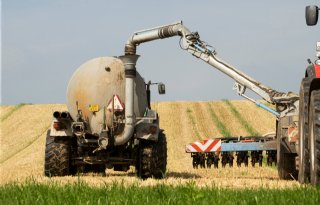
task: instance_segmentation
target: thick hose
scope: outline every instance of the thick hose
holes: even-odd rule
[[[126,98],[125,99],[125,126],[124,130],[121,134],[116,136],[115,139],[114,145],[122,145],[128,142],[128,141],[133,135],[135,122],[134,107],[134,82],[136,75],[136,68],[135,66],[139,56],[137,55],[125,55],[119,57],[120,59],[124,64],[126,81],[125,80],[126,85],[125,94]]]
[[[179,36],[185,36],[191,33],[187,28],[182,25],[182,21],[168,25],[162,26],[155,28],[142,31],[134,33],[128,40],[125,46],[125,55],[135,55],[136,53],[136,46],[142,43],[159,39],[170,38],[168,37]]]
[[[123,132],[115,137],[114,145],[122,145],[128,142],[129,139],[133,136],[135,124],[134,107],[134,80],[136,76],[136,68],[135,66],[139,56],[136,53],[136,46],[144,42],[171,37],[177,35],[184,36],[191,33],[188,29],[183,26],[181,20],[180,22],[151,29],[146,30],[134,33],[127,42],[125,46],[125,55],[118,58],[123,62],[125,67],[126,85],[125,96],[126,94],[125,105],[125,127]]]

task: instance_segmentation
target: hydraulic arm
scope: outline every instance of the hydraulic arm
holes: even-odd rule
[[[201,59],[230,77],[235,80],[234,88],[238,94],[255,103],[278,117],[290,115],[296,115],[298,111],[298,107],[299,99],[298,95],[289,92],[287,93],[279,92],[255,80],[217,57],[216,51],[208,44],[200,39],[198,32],[192,32],[187,28],[180,22],[153,28],[136,32],[130,37],[125,46],[125,55],[136,55],[136,48],[139,44],[153,40],[166,38],[174,36],[181,36],[180,43],[181,48],[187,51],[196,57]],[[269,103],[276,105],[277,110],[276,111],[253,99],[245,95],[245,92],[247,88],[251,90],[260,96]]]

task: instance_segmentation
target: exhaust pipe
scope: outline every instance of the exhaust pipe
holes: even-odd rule
[[[134,107],[134,81],[136,77],[136,68],[135,66],[137,61],[139,57],[139,55],[126,55],[122,56],[119,56],[119,59],[124,63],[126,80],[125,97],[126,102],[125,103],[125,127],[123,133],[115,137],[115,140],[114,145],[122,145],[126,143],[133,135],[135,122]]]
[[[61,116],[60,114],[61,118],[66,119],[70,117],[68,116],[70,116],[68,112],[61,112]]]
[[[53,114],[53,117],[57,119],[61,117],[61,113],[59,111],[55,111]]]

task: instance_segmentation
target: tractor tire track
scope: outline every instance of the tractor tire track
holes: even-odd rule
[[[219,131],[222,135],[222,136],[226,137],[230,137],[231,135],[230,131],[226,128],[225,124],[220,120],[215,112],[212,107],[212,103],[208,102],[207,104],[207,108],[211,116],[211,118],[214,124],[215,124]]]
[[[223,102],[227,105],[228,108],[234,116],[239,122],[246,131],[252,136],[259,136],[260,134],[257,130],[252,127],[246,119],[245,120],[238,111],[236,107],[228,100],[224,100]]]
[[[276,120],[274,116],[270,113],[258,107],[254,104],[251,102],[243,100],[239,101],[230,101],[230,102],[233,106],[237,108],[237,110],[244,119],[260,134],[268,133],[271,132],[275,132],[276,128],[275,126],[276,124]]]
[[[211,138],[212,134],[213,135],[215,134],[213,132],[209,130],[209,127],[211,123],[207,120],[206,113],[205,113],[202,105],[200,105],[204,103],[195,102],[193,105],[194,105],[194,108],[196,119],[197,124],[199,124],[199,129],[203,135],[202,138],[208,139],[206,138]]]
[[[27,104],[22,104],[24,103],[20,104],[19,104],[15,106],[4,115],[0,120],[2,122],[8,118],[15,112]]]
[[[26,149],[30,146],[36,141],[44,134],[45,134],[50,127],[52,125],[48,125],[50,126],[47,126],[44,130],[25,146],[23,147],[22,147],[15,152],[11,154],[4,159],[3,158],[0,162],[0,164],[3,164],[18,154],[22,151]]]
[[[198,140],[201,140],[202,138],[200,134],[199,129],[197,123],[195,119],[195,117],[191,108],[189,106],[186,110],[186,112],[188,116],[189,121],[192,127],[192,130]]]

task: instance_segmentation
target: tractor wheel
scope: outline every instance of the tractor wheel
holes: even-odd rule
[[[286,153],[286,146],[284,141],[283,143],[282,132],[281,123],[279,120],[277,127],[277,134],[278,132],[277,141],[277,152],[278,174],[280,179],[284,179],[289,180],[297,179],[297,175],[298,175],[295,164],[295,160],[296,154],[288,153]]]
[[[139,154],[136,167],[137,175],[139,177],[143,179],[147,179],[148,178],[153,177],[157,179],[161,179],[165,177],[166,168],[167,162],[167,145],[166,138],[165,134],[159,132],[158,141],[155,141],[157,142],[142,140],[140,141]]]
[[[71,164],[71,142],[68,140],[60,140],[55,139],[55,137],[50,136],[50,130],[48,130],[46,140],[45,157],[44,168],[44,172],[45,176],[49,177],[54,176],[61,176],[72,175],[76,174],[76,167]]]
[[[306,183],[310,181],[310,172],[309,155],[308,130],[309,126],[308,125],[308,116],[309,94],[310,84],[309,80],[306,78],[302,80],[300,88],[300,93],[299,114],[299,170],[298,179],[300,183]]]
[[[311,184],[316,185],[320,184],[320,90],[313,90],[311,94],[309,111],[310,115],[309,116],[309,128],[310,160],[310,180]]]

